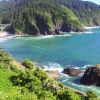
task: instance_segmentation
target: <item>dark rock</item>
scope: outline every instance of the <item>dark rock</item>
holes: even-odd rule
[[[70,24],[65,21],[64,21],[61,26],[60,31],[65,32],[84,32],[86,30],[82,27],[84,26],[79,25],[81,26],[75,26],[72,24]]]
[[[100,86],[100,64],[97,65],[89,68],[85,71],[85,72],[83,76],[80,81],[82,84],[87,85],[93,85]]]
[[[67,74],[71,76],[76,76],[82,73],[83,72],[79,69],[71,68],[65,68],[63,71],[64,74]]]

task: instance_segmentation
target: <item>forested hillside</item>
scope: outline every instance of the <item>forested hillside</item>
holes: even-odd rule
[[[82,26],[89,26],[100,25],[100,10],[99,6],[95,4],[90,2],[86,2],[79,0],[7,0],[3,0],[3,3],[1,0],[0,5],[1,5],[0,8],[1,15],[0,19],[1,23],[11,23],[12,25],[11,29],[12,29],[14,33],[21,34],[25,34],[38,35],[43,34],[41,35],[59,34],[60,34],[60,31],[65,32],[75,31],[74,32],[84,31],[84,27]]]
[[[2,23],[12,23],[13,28],[14,28],[16,33],[20,34],[24,33],[24,34],[26,33],[34,35],[38,35],[40,33],[44,35],[51,34],[59,34],[59,31],[67,32],[72,31],[82,31],[83,29],[81,24],[78,19],[72,11],[68,8],[62,5],[56,3],[49,0],[36,0],[38,1],[32,0],[10,0],[6,7],[7,11],[4,15],[2,21]]]
[[[100,25],[100,9],[99,5],[96,4],[91,2],[79,0],[64,0],[63,1],[64,2],[61,2],[63,0],[61,0],[58,1],[60,1],[60,3],[61,3],[69,8],[75,13],[81,22],[83,24],[87,26],[89,26]]]

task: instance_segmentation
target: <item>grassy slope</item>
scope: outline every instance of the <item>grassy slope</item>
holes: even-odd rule
[[[13,86],[11,81],[9,79],[11,76],[15,74],[15,73],[9,70],[4,69],[0,69],[0,98],[4,99],[3,98],[5,99],[9,94],[10,98],[12,95],[12,98],[15,93],[17,96],[17,91],[18,93],[17,88],[18,87]]]
[[[0,99],[3,100],[37,100],[37,97],[33,94],[35,93],[32,94],[28,92],[27,92],[23,94],[21,94],[21,88],[17,86],[14,86],[10,80],[10,77],[14,75],[16,75],[16,73],[10,70],[4,69],[0,69]]]
[[[15,62],[9,54],[2,50],[0,50],[0,99],[3,100],[58,100],[58,99],[55,98],[58,98],[57,94],[54,96],[53,94],[57,92],[58,90],[54,90],[57,89],[59,89],[59,93],[61,91],[63,91],[64,92],[62,84],[51,79],[46,75],[46,73],[39,68],[31,62],[32,61],[27,60],[22,63],[21,67],[23,66],[23,68],[21,68],[19,66],[20,64],[16,62],[15,64]],[[79,98],[79,96],[72,91],[71,91],[74,96],[75,94],[76,98]],[[71,90],[65,89],[69,91]],[[66,96],[67,98],[67,95]]]
[[[21,63],[23,64],[20,64],[12,59],[12,58],[9,54],[2,50],[0,50],[0,99],[3,100],[86,100],[86,98],[84,98],[84,96],[78,94],[74,92],[74,91],[64,87],[64,85],[59,82],[56,81],[48,77],[46,73],[41,69],[34,64],[30,60],[26,60]],[[87,100],[97,100],[96,97],[96,96],[90,94],[92,92],[89,92],[89,93],[90,97],[87,97]]]

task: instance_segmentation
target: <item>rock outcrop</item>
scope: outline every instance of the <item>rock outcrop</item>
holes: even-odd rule
[[[56,80],[60,77],[60,73],[57,71],[46,71],[49,77]]]
[[[81,77],[80,83],[84,84],[85,85],[93,85],[100,86],[100,64],[97,65],[89,68],[85,71],[85,72],[82,78]]]
[[[83,72],[79,69],[76,69],[72,67],[73,68],[65,68],[63,71],[64,74],[67,74],[71,76],[77,76]]]

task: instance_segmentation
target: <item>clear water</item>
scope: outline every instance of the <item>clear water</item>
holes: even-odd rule
[[[65,36],[50,36],[42,37],[44,36],[38,37],[18,37],[8,38],[0,40],[0,44],[2,48],[11,53],[16,60],[21,61],[24,59],[29,58],[33,61],[35,61],[39,63],[40,64],[44,65],[49,68],[54,69],[63,70],[64,67],[67,67],[67,65],[72,65],[77,66],[82,69],[86,69],[86,65],[92,65],[100,63],[100,28],[92,28],[94,29],[89,29],[87,33],[86,31],[86,34],[74,34],[71,36],[63,35]],[[83,92],[89,90],[95,91],[99,96],[100,94],[100,88],[93,86],[87,86],[81,85],[79,82],[79,78],[80,80],[81,76],[75,77],[70,77],[66,75],[62,74],[59,80],[64,83],[64,84],[79,90]]]

